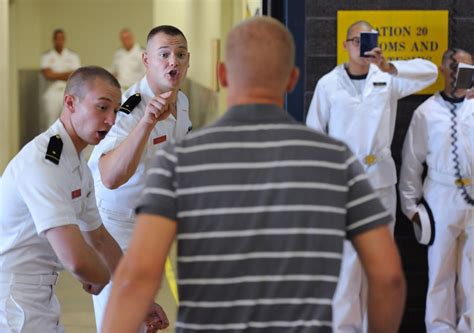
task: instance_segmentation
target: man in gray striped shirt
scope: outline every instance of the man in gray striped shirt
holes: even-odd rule
[[[400,322],[405,296],[405,285],[398,252],[386,224],[390,222],[390,217],[374,194],[358,161],[344,144],[298,124],[282,109],[285,93],[292,90],[298,78],[298,70],[294,66],[294,44],[291,34],[276,20],[266,17],[248,19],[232,29],[227,42],[225,63],[220,64],[218,69],[221,85],[228,88],[228,112],[214,124],[160,150],[155,163],[148,175],[147,185],[137,209],[137,223],[134,237],[128,252],[118,268],[104,326],[106,332],[133,332],[139,327],[159,286],[166,256],[175,237],[178,241],[178,264],[180,301],[176,328],[178,332],[331,332],[331,300],[338,282],[344,238],[349,238],[358,252],[369,282],[369,332],[396,332]]]

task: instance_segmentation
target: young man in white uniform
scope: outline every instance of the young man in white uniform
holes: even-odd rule
[[[145,69],[142,62],[142,55],[144,51],[139,44],[134,42],[134,37],[131,31],[127,29],[123,29],[120,33],[120,38],[122,45],[115,53],[113,59],[111,71],[117,78],[121,86],[123,91],[125,91],[143,77],[145,73]]]
[[[63,99],[64,91],[69,75],[75,70],[80,67],[80,59],[78,55],[72,51],[64,47],[65,43],[65,34],[63,30],[58,29],[53,32],[53,39],[54,47],[42,55],[40,68],[45,79],[50,82],[42,97],[43,116],[41,128],[46,129],[55,121],[61,112],[63,105]]]
[[[368,22],[358,21],[349,27],[344,47],[349,55],[349,62],[338,66],[318,81],[309,109],[306,121],[308,126],[325,133],[346,143],[360,160],[373,186],[386,209],[395,217],[396,205],[396,170],[390,149],[393,138],[398,100],[425,88],[435,81],[437,76],[437,68],[433,63],[421,59],[387,62],[382,55],[380,48],[375,48],[365,54],[371,57],[360,57],[360,33],[372,31],[372,27]],[[346,240],[340,280],[333,302],[334,314],[334,332],[363,332],[362,324],[366,309],[365,303],[364,280],[360,263],[351,244]],[[390,226],[393,232],[394,220]]]
[[[63,328],[59,323],[60,313],[59,304],[54,292],[59,270],[66,269],[78,280],[88,293],[98,293],[107,283],[121,255],[121,249],[102,224],[95,200],[93,180],[89,169],[80,152],[89,144],[98,144],[105,136],[115,122],[115,113],[120,105],[120,86],[114,77],[104,69],[97,67],[85,67],[74,72],[66,88],[63,111],[59,119],[47,130],[25,146],[9,163],[0,181],[0,332],[62,332]]]
[[[185,78],[189,64],[189,54],[185,37],[180,30],[172,26],[157,26],[148,34],[146,51],[143,55],[143,61],[146,71],[146,76],[126,91],[122,98],[123,103],[122,108],[123,112],[119,112],[116,123],[104,141],[94,149],[89,162],[95,182],[97,202],[103,222],[125,252],[134,229],[134,208],[140,192],[144,188],[146,173],[156,153],[166,141],[183,137],[191,128],[187,98],[178,88]],[[94,296],[94,307],[98,332],[100,330],[106,303],[111,289],[109,284],[99,296]]]
[[[474,192],[473,182],[474,160],[474,94],[470,93],[466,96],[467,90],[456,90],[454,96],[451,85],[452,80],[450,67],[453,55],[456,63],[472,64],[472,55],[463,50],[455,49],[445,52],[440,70],[445,80],[445,87],[443,91],[432,96],[415,110],[404,144],[402,154],[402,164],[399,189],[402,210],[409,219],[418,224],[425,218],[421,201],[424,197],[425,203],[431,211],[434,225],[434,241],[428,249],[429,283],[427,295],[425,320],[427,332],[471,332],[470,314],[471,310],[471,294],[472,226],[474,222],[474,206],[465,201],[458,186],[459,180],[456,174],[452,142],[453,126],[451,109],[455,104],[456,142],[461,180],[472,199]],[[427,176],[423,183],[422,176],[425,161],[428,167]]]

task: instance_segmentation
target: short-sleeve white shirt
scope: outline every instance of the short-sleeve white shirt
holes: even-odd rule
[[[124,184],[117,189],[111,190],[104,186],[102,182],[98,165],[99,158],[104,154],[118,147],[127,137],[130,132],[135,128],[145,112],[146,106],[154,96],[145,76],[138,82],[125,92],[122,97],[122,102],[125,102],[132,94],[141,93],[141,102],[134,108],[130,114],[119,112],[114,125],[105,138],[100,144],[95,147],[89,161],[89,165],[92,171],[95,183],[96,195],[98,200],[107,201],[109,208],[111,204],[119,211],[125,209],[134,209],[139,195],[144,187],[145,183],[146,173],[155,157],[155,153],[170,139],[178,139],[184,137],[188,132],[192,126],[189,116],[189,103],[185,94],[179,91],[177,98],[177,120],[172,114],[166,119],[157,123],[151,133],[136,171],[132,177]]]
[[[42,55],[41,62],[41,69],[46,69],[48,68],[57,73],[64,72],[73,71],[81,66],[80,61],[79,55],[74,52],[70,50],[65,48],[60,54],[54,49],[49,50]]]
[[[66,225],[78,225],[81,231],[91,231],[99,228],[102,223],[96,204],[92,175],[83,157],[78,154],[62,123],[58,119],[47,131],[39,135],[25,146],[12,160],[8,165],[1,179],[0,188],[0,272],[23,274],[48,274],[62,270],[62,265],[53,250],[44,233],[48,229]],[[59,134],[63,145],[58,165],[45,158],[50,138]]]
[[[113,60],[111,72],[117,74],[117,78],[123,89],[127,89],[142,78],[145,73],[144,66],[142,62],[142,56],[143,50],[137,42],[131,49],[127,51],[123,48],[118,49],[114,55]]]

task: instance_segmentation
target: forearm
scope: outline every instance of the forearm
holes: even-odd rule
[[[79,229],[76,225],[67,225],[60,227],[52,228],[46,231],[46,236],[48,240],[63,266],[77,279],[83,283],[96,284],[106,284],[110,279],[110,274],[104,263],[95,251],[84,239]]]
[[[103,285],[107,284],[110,279],[110,274],[104,262],[92,247],[87,246],[87,243],[86,245],[77,256],[83,258],[83,260],[79,260],[79,259],[74,262],[63,262],[66,269],[78,280],[82,283],[97,285]]]
[[[119,264],[113,285],[112,293],[107,306],[105,318],[103,326],[103,332],[137,332],[139,328],[143,323],[148,312],[160,283],[159,279],[153,279],[145,274],[139,274],[130,266],[134,265],[125,260]]]
[[[100,228],[92,232],[85,233],[85,237],[87,241],[96,251],[99,256],[105,264],[111,276],[112,276],[122,256],[122,251],[118,244],[103,225]]]
[[[67,81],[72,72],[73,71],[61,72],[54,72],[50,69],[44,69],[43,72],[44,77],[48,80],[54,81],[59,80]]]
[[[150,134],[153,128],[150,124],[140,121],[134,129],[120,145],[115,149],[102,156],[99,161],[99,168],[103,184],[110,189],[114,189],[126,183],[135,172],[139,164]]]
[[[381,284],[369,281],[368,307],[369,329],[368,333],[394,333],[398,331],[402,316],[405,302],[406,291],[405,288],[405,283],[402,277],[391,280],[390,283]]]

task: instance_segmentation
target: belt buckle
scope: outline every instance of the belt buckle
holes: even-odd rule
[[[472,185],[471,184],[471,180],[468,178],[459,178],[455,180],[455,185],[459,187],[466,186]]]
[[[369,166],[375,164],[377,161],[377,159],[375,155],[371,154],[369,155],[368,155],[363,159],[365,160],[363,160],[365,164]]]

